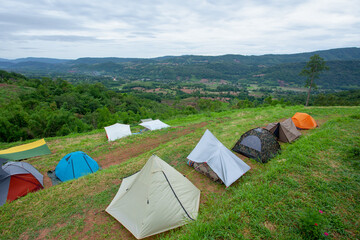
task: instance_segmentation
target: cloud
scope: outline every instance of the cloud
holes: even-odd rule
[[[305,0],[301,1],[269,0],[240,1],[234,0],[167,1],[163,0],[143,0],[125,1],[109,0],[100,2],[96,1],[72,0],[53,1],[49,0],[36,0],[30,1],[14,0],[4,2],[0,7],[0,39],[6,48],[0,49],[0,57],[13,58],[31,56],[70,58],[92,56],[101,57],[105,56],[126,57],[153,57],[167,55],[198,54],[208,55],[237,54],[290,53],[351,46],[359,46],[360,32],[360,13],[358,0]]]

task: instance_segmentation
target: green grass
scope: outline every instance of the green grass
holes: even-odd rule
[[[91,175],[32,193],[0,208],[0,239],[42,238],[79,239],[90,238],[129,239],[128,232],[115,220],[104,211],[118,190],[122,178],[138,171],[152,154],[156,154],[184,174],[199,187],[202,192],[199,216],[197,221],[177,229],[155,236],[156,239],[306,239],[302,232],[302,216],[307,210],[324,211],[325,224],[324,228],[334,239],[360,239],[360,233],[360,193],[360,147],[360,107],[317,107],[305,108],[301,106],[293,107],[275,107],[240,110],[218,113],[195,115],[168,121],[174,128],[132,136],[111,143],[107,142],[104,132],[99,130],[85,134],[76,134],[66,137],[46,139],[53,154],[27,160],[41,171],[47,171],[54,167],[62,156],[72,151],[83,150],[96,159],[123,147],[182,132],[185,128],[193,131],[184,135],[180,135],[118,165],[111,166]],[[312,115],[320,124],[319,128],[307,131],[293,144],[282,144],[282,152],[265,165],[250,159],[244,159],[253,168],[226,190],[225,186],[212,182],[186,165],[186,158],[207,128],[227,147],[231,148],[241,134],[252,128],[292,116],[297,111],[306,112]],[[207,123],[204,127],[193,127],[200,123]],[[1,149],[5,148],[8,144],[1,144]]]

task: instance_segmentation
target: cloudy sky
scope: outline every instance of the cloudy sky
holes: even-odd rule
[[[258,55],[272,53],[294,53],[345,47],[360,47],[360,0],[193,0],[89,0],[3,0],[0,5],[0,58],[43,57],[74,59],[82,57],[155,57],[169,55],[183,55],[187,54],[206,55],[239,54],[248,55]]]

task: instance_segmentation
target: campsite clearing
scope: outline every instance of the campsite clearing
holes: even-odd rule
[[[52,154],[37,157],[26,160],[42,172],[53,169],[61,158],[69,152],[85,151],[101,165],[103,156],[111,154],[134,144],[137,148],[136,153],[118,162],[116,160],[121,155],[113,154],[114,161],[106,168],[93,174],[32,193],[0,208],[1,239],[45,239],[49,238],[76,239],[135,239],[132,235],[119,223],[104,211],[114,197],[123,178],[140,170],[151,155],[155,154],[186,176],[193,184],[201,190],[201,200],[198,221],[155,236],[150,239],[285,239],[301,239],[301,215],[308,209],[316,211],[322,210],[325,217],[324,227],[333,239],[356,239],[360,237],[360,215],[359,196],[360,188],[359,177],[360,107],[324,108],[295,106],[295,107],[275,107],[239,110],[228,112],[195,115],[167,122],[172,128],[131,136],[109,143],[102,129],[89,134],[76,134],[65,137],[46,139]],[[281,145],[282,152],[265,164],[261,164],[252,159],[245,158],[239,155],[252,169],[228,188],[223,185],[215,183],[186,164],[186,158],[207,128],[230,150],[241,135],[250,129],[293,116],[294,112],[305,112],[311,115],[320,126],[316,129],[301,131],[302,135],[295,143]],[[157,144],[145,148],[150,140],[156,140]],[[15,144],[1,144],[2,150]]]

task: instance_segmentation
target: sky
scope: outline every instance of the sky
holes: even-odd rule
[[[173,55],[210,55],[239,54],[244,55],[287,54],[346,47],[360,47],[360,0],[193,0],[65,0],[2,0],[0,6],[0,58],[12,59],[27,57],[43,57],[67,59],[75,59],[83,57],[123,57],[148,58]]]

